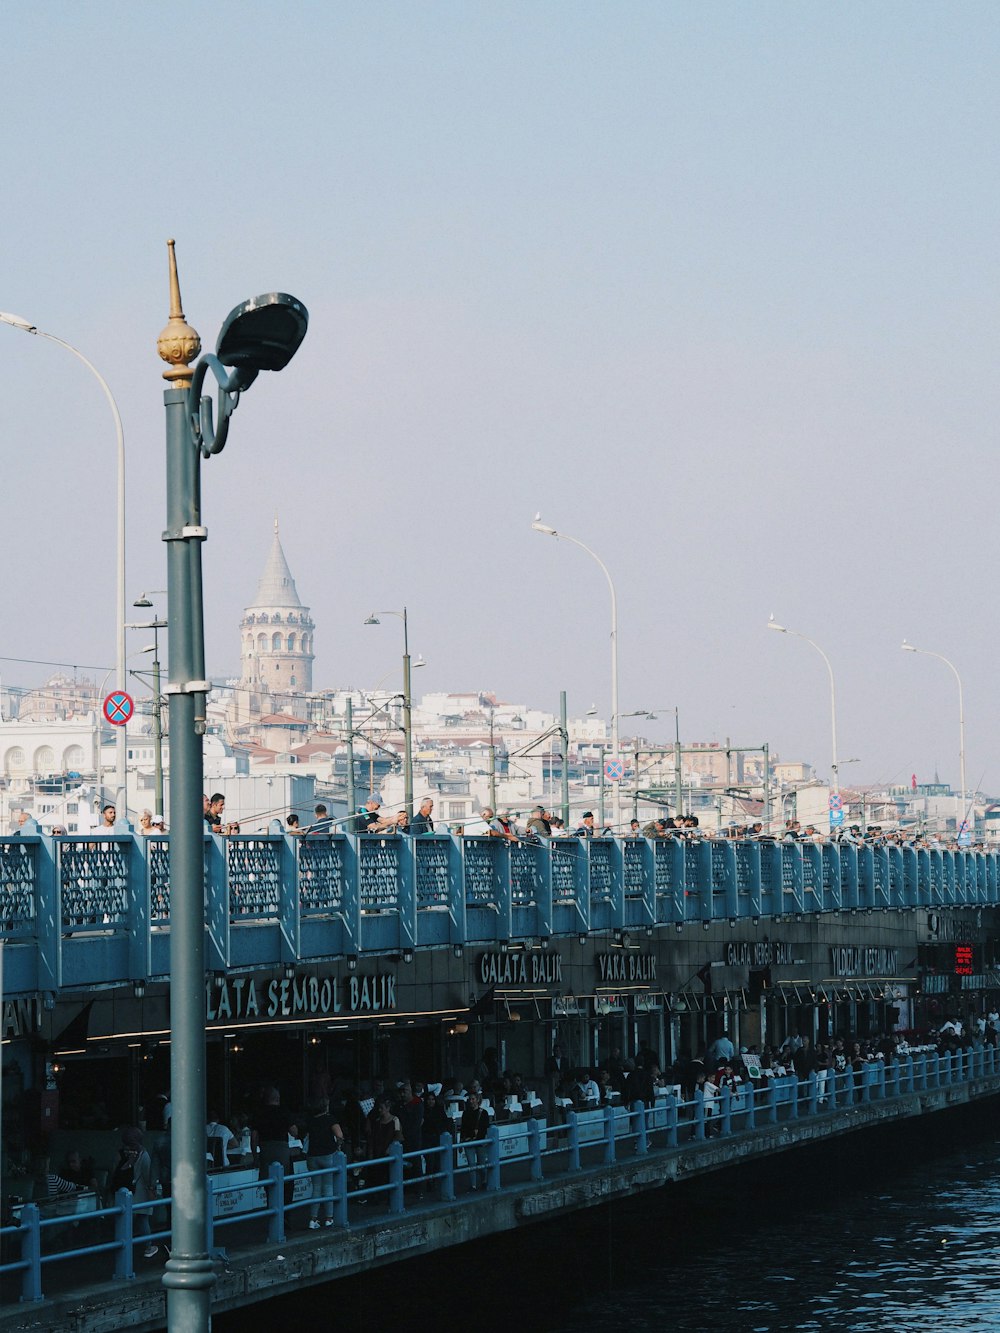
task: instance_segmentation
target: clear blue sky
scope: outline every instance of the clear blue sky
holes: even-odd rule
[[[10,5],[0,59],[5,106],[2,307],[77,345],[101,367],[119,399],[127,433],[129,594],[165,585],[162,384],[154,342],[167,317],[165,238],[176,236],[186,314],[208,346],[238,300],[276,287],[299,295],[312,313],[308,339],[287,372],[259,380],[240,406],[226,451],[203,467],[209,671],[236,671],[239,614],[252,597],[277,515],[300,593],[317,620],[317,686],[372,685],[399,657],[397,622],[362,628],[371,608],[409,606],[412,648],[428,658],[421,689],[485,689],[552,709],[566,687],[572,711],[609,706],[607,588],[585,554],[529,531],[534,512],[597,549],[614,573],[620,600],[621,710],[679,705],[684,737],[758,744],[829,766],[828,688],[822,662],[804,643],[764,631],[768,613],[821,642],[837,671],[841,751],[852,779],[958,778],[955,684],[943,664],[899,652],[902,637],[953,658],[965,678],[970,780],[1000,791],[992,587],[998,387],[998,162],[1000,9],[988,3],[336,3],[90,4]],[[85,370],[59,348],[1,326],[5,655],[110,664],[114,650],[114,439],[107,406]],[[30,669],[0,662],[6,680],[27,680]]]

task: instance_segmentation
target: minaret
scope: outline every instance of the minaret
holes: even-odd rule
[[[277,517],[275,520],[272,546],[259,583],[253,604],[246,609],[240,626],[241,636],[242,685],[252,690],[267,691],[272,694],[305,693],[312,691],[313,637],[315,627],[308,610],[301,603],[280,542]]]

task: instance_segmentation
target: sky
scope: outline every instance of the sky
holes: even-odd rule
[[[827,667],[806,642],[765,630],[769,615],[821,645],[835,673],[843,782],[958,781],[958,689],[943,662],[899,651],[904,638],[955,663],[964,685],[969,783],[1000,795],[1000,734],[993,674],[997,637],[986,591],[994,561],[1000,283],[1000,7],[966,0],[861,3],[487,2],[145,3],[14,2],[6,9],[0,66],[6,109],[0,306],[81,349],[109,381],[125,422],[128,597],[166,587],[163,381],[154,343],[168,316],[166,238],[175,237],[185,312],[209,349],[230,308],[272,289],[295,294],[311,313],[306,342],[283,373],[264,373],[239,404],[225,451],[202,465],[207,668],[216,677],[239,670],[238,618],[252,600],[276,520],[301,598],[316,619],[315,687],[372,687],[400,662],[400,622],[363,627],[370,610],[407,608],[421,691],[476,690],[555,711],[563,688],[572,714],[611,709],[609,590],[586,552],[530,530],[536,513],[601,556],[618,592],[620,711],[664,710],[645,735],[672,740],[676,707],[683,740],[759,745],[830,772],[831,722]],[[61,347],[0,324],[4,683],[38,683],[49,669],[12,658],[110,667],[115,653],[115,435],[98,383]]]

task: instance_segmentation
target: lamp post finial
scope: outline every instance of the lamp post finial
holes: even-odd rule
[[[159,336],[156,348],[160,356],[170,367],[163,372],[163,378],[179,388],[187,388],[193,379],[189,363],[195,360],[201,351],[200,335],[185,321],[182,307],[175,251],[175,241],[170,238],[167,242],[169,255],[170,311],[168,323]]]

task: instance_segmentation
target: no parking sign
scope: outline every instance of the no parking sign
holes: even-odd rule
[[[134,712],[134,702],[131,696],[123,691],[117,690],[106,696],[103,702],[103,716],[108,723],[115,726],[124,726],[131,718]]]

